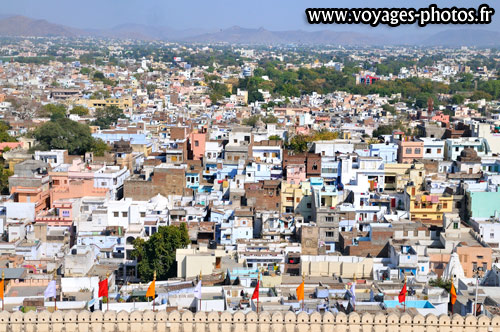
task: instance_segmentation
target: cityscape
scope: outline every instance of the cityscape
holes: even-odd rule
[[[313,43],[290,40],[266,30],[251,31],[253,42],[242,42],[242,28],[231,28],[239,40],[225,41],[211,33],[178,39],[146,37],[140,30],[126,38],[127,31],[71,34],[54,23],[37,23],[18,16],[0,19],[0,293],[0,330],[5,331],[280,331],[425,331],[429,330],[500,331],[500,52],[498,38],[489,45],[454,45],[370,44],[359,35],[356,43],[322,40],[316,32],[309,32]],[[33,34],[6,32],[4,21],[21,25],[29,21]]]

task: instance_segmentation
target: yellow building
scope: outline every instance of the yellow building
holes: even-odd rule
[[[406,191],[407,197],[407,202],[409,203],[410,221],[420,221],[426,225],[442,226],[443,222],[443,217],[445,213],[451,213],[453,209],[453,195],[441,194],[430,194],[427,192],[422,192],[418,190],[416,186],[408,186]]]
[[[384,190],[395,190],[400,192],[404,191],[407,184],[411,182],[418,187],[422,185],[425,175],[425,169],[424,164],[420,163],[410,164],[388,163],[384,165],[385,173],[385,185]]]
[[[307,215],[311,208],[311,188],[309,182],[303,182],[300,184],[290,184],[282,181],[281,196],[281,213],[299,213],[303,215]]]
[[[127,109],[133,107],[133,101],[131,97],[124,98],[118,98],[96,99],[80,99],[77,103],[78,105],[82,105],[88,108],[101,108],[109,106],[115,106],[121,109]]]

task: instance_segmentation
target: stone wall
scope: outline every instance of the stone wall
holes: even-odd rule
[[[91,313],[87,311],[74,312],[76,311],[50,313],[46,311],[40,313],[30,312],[24,314],[20,312],[11,313],[5,312],[0,312],[0,332],[184,332],[328,332],[431,332],[500,332],[500,315],[491,319],[485,316],[474,317],[470,316],[464,317],[457,315],[451,317],[443,315],[439,317],[432,315],[425,317],[418,315],[413,317],[407,314],[399,316],[394,314],[365,314],[361,316],[356,313],[334,315],[330,313],[323,314],[315,313],[309,315],[305,313],[295,314],[291,312],[263,312],[258,315],[254,312],[244,314],[240,312],[233,314],[226,312],[222,313],[214,312],[206,313],[202,312],[194,314],[190,312],[168,312],[136,311],[131,313],[110,311],[104,313],[99,311]]]

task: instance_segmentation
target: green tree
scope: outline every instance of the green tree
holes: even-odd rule
[[[306,136],[304,135],[295,135],[297,136],[293,136],[287,145],[288,150],[293,150],[294,152],[299,153],[305,152],[307,151],[307,147],[308,141]]]
[[[492,100],[493,98],[493,96],[487,92],[478,90],[479,91],[475,91],[471,97],[471,100],[474,101],[475,101],[479,100],[484,99],[488,101]]]
[[[262,118],[262,121],[267,124],[272,123],[277,123],[278,121],[277,117],[276,117],[273,115],[269,115],[267,116]]]
[[[45,123],[34,131],[33,135],[39,143],[35,148],[40,150],[61,149],[66,149],[70,155],[81,155],[88,151],[92,150],[94,146],[94,140],[91,134],[90,129],[87,125],[78,123],[67,118],[59,118]]]
[[[77,106],[73,106],[73,107],[70,111],[69,110],[70,114],[75,114],[81,116],[87,115],[89,114],[89,110],[85,107],[80,105],[75,105]]]
[[[461,105],[465,101],[465,97],[463,95],[459,94],[456,94],[452,96],[451,101],[450,99],[451,104],[457,105]]]
[[[101,109],[96,112],[96,120],[92,122],[92,125],[98,126],[102,129],[109,129],[112,124],[116,123],[119,118],[126,118],[122,110],[116,106],[108,106]]]
[[[440,276],[439,278],[430,280],[429,283],[430,286],[442,288],[449,292],[451,291],[451,280],[443,280]]]
[[[57,119],[66,117],[66,108],[64,105],[60,104],[48,104],[41,107],[39,114],[42,117],[49,117],[54,120]]]
[[[251,116],[242,120],[242,124],[248,126],[255,127],[257,123],[258,122],[260,117],[256,115],[252,115],[254,116]]]
[[[17,141],[16,138],[11,136],[8,132],[8,131],[10,128],[5,122],[1,121],[0,122],[0,142],[15,142]]]
[[[94,80],[101,80],[101,81],[105,79],[105,77],[103,73],[101,72],[95,72],[93,76]]]
[[[278,135],[272,135],[267,139],[272,140],[282,140],[282,138]]]
[[[105,142],[101,139],[95,139],[93,143],[92,150],[95,156],[104,156],[105,152],[109,151],[110,150],[110,146]]]
[[[176,276],[176,249],[185,248],[190,242],[187,228],[185,222],[178,226],[160,226],[157,232],[150,236],[148,240],[137,238],[134,242],[134,248],[132,255],[138,260],[137,269],[139,276],[143,282],[148,282],[152,280],[154,271],[156,271],[158,280],[164,280]]]

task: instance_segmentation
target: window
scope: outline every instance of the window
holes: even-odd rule
[[[438,148],[437,151],[438,154],[441,154],[442,151],[441,148]]]
[[[334,222],[334,217],[325,217],[325,221],[328,222]]]
[[[482,264],[482,269],[483,271],[487,271],[488,270],[487,263],[485,262],[483,263]]]
[[[459,147],[456,147],[455,150],[457,153],[459,151]]]
[[[196,140],[195,143],[195,147],[198,147],[199,145],[199,141]]]
[[[412,149],[410,148],[406,148],[406,154],[411,154],[412,153]]]
[[[312,167],[312,170],[317,170],[318,168],[317,164],[315,162]]]
[[[431,149],[429,148],[427,148],[426,151],[427,154],[430,154],[431,153]]]
[[[145,212],[140,212],[140,217],[143,218],[147,215],[146,214]]]
[[[128,212],[122,212],[122,217],[125,217],[123,218],[128,217]]]
[[[492,232],[491,234],[490,232],[490,239],[494,239],[494,235],[496,235]]]
[[[445,210],[448,206],[448,203],[446,202],[443,203],[443,207]]]
[[[334,237],[335,235],[336,234],[332,231],[327,231],[325,234],[326,237]]]
[[[300,198],[296,198],[296,203],[300,203]]]
[[[113,212],[113,216],[116,218],[119,217],[119,213],[117,212]]]
[[[311,203],[307,203],[307,208],[312,208],[312,204]]]
[[[458,221],[457,223],[456,221],[453,225],[453,229],[458,229],[459,227]]]

